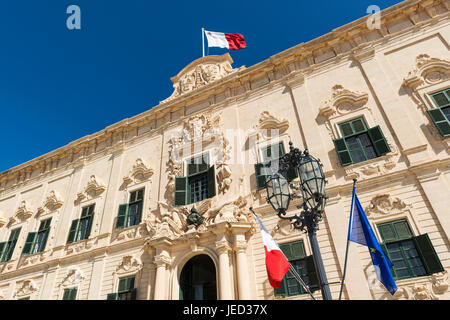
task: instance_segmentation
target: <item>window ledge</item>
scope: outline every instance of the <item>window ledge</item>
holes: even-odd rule
[[[96,238],[86,238],[88,239],[79,240],[79,241],[66,244],[65,249],[66,254],[78,253],[89,250],[90,249],[96,244]]]
[[[394,162],[393,157],[399,153],[392,151],[380,157],[342,167],[345,171],[345,176],[343,177],[347,180],[351,180],[357,178],[368,176],[373,176],[386,173],[395,167],[396,163]],[[392,145],[390,149],[392,150]]]

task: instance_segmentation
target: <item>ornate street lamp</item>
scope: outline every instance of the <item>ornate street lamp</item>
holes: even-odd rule
[[[298,148],[294,148],[292,142],[289,142],[290,148],[290,152],[284,155],[279,161],[279,168],[278,173],[273,173],[266,182],[267,200],[271,205],[281,219],[290,220],[294,228],[301,230],[307,233],[309,237],[313,254],[314,261],[322,293],[323,300],[328,300],[332,299],[316,235],[316,232],[319,228],[318,224],[322,219],[322,215],[326,203],[325,184],[326,182],[320,161],[311,156],[307,149],[302,153]],[[301,190],[303,200],[303,204],[296,208],[303,209],[300,215],[287,216],[286,211],[292,198],[299,197],[299,194],[290,194],[290,187],[297,190]],[[292,168],[296,168],[300,181],[300,185],[289,184],[286,178],[288,170]]]

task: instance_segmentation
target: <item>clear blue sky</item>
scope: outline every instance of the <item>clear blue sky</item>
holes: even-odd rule
[[[112,124],[150,109],[172,94],[173,88],[170,79],[189,63],[202,56],[201,27],[213,31],[244,34],[248,49],[230,52],[234,62],[233,67],[251,66],[295,45],[314,39],[365,15],[367,7],[374,4],[384,9],[402,1],[397,0],[347,0],[343,1],[263,0],[193,1],[107,0],[3,0],[0,4],[0,137],[1,147],[0,172],[25,162],[63,146],[79,138],[99,131]],[[74,4],[81,8],[81,30],[67,30],[67,7]],[[224,54],[226,49],[211,48],[209,54]]]

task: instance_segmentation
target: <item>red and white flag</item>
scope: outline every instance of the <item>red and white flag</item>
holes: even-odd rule
[[[237,50],[246,48],[246,43],[244,38],[241,34],[237,34],[225,33],[208,31],[204,30],[208,41],[208,47],[217,47],[230,49]]]
[[[273,288],[277,289],[281,289],[281,282],[289,269],[290,265],[287,259],[277,244],[271,236],[258,217],[254,214],[255,219],[258,221],[260,228],[265,250],[265,258],[266,266],[269,282]]]

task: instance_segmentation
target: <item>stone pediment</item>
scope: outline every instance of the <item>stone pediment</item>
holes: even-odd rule
[[[188,93],[221,79],[230,74],[235,72],[240,69],[233,69],[231,65],[233,61],[230,55],[227,53],[221,56],[213,55],[203,57],[192,62],[171,79],[173,83],[174,91],[170,97],[162,102],[165,102],[171,100]]]

